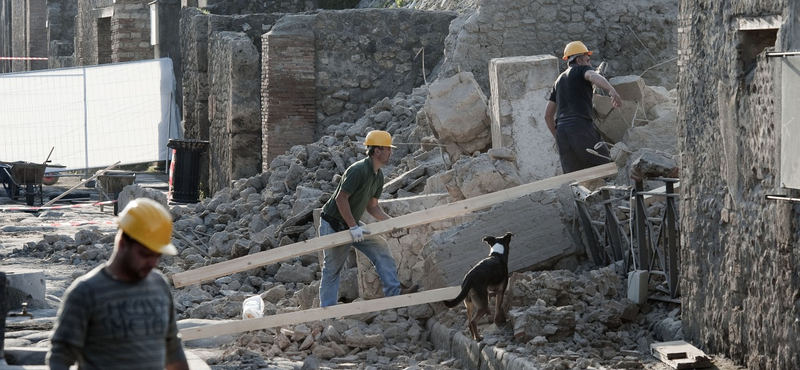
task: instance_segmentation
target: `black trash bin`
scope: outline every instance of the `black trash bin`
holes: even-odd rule
[[[200,167],[202,156],[208,148],[209,142],[202,140],[191,140],[169,139],[167,146],[173,149],[173,155],[170,174],[170,198],[172,201],[185,203],[197,203],[199,200]]]

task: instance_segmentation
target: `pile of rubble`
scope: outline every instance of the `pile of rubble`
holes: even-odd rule
[[[329,127],[327,135],[313,144],[295,147],[272,161],[269,171],[239,181],[197,204],[174,206],[171,210],[175,218],[175,242],[181,253],[177,256],[164,256],[160,267],[168,276],[316,237],[312,212],[327,202],[346,167],[366,156],[358,143],[371,128],[389,131],[398,145],[390,165],[383,169],[389,180],[383,198],[402,198],[415,195],[443,192],[462,197],[482,190],[457,176],[470,167],[474,178],[478,162],[487,165],[486,173],[514,173],[505,159],[472,152],[482,143],[459,149],[457,141],[478,143],[488,136],[480,130],[464,131],[470,136],[439,140],[443,130],[428,111],[428,87],[385,99],[367,111],[361,119]],[[637,305],[627,299],[620,265],[595,270],[530,272],[514,275],[507,296],[509,326],[484,326],[484,343],[528,356],[546,369],[583,368],[594,366],[633,367],[642,360],[636,354],[646,354],[648,344],[656,340],[671,340],[679,336],[679,313],[664,303]],[[224,352],[205,359],[217,369],[351,367],[345,364],[366,364],[366,368],[463,368],[464,363],[428,341],[434,322],[465,331],[464,309],[444,310],[443,306],[426,304],[333,320],[326,320],[187,343],[188,347],[224,348]],[[184,326],[241,319],[243,300],[258,293],[265,302],[265,316],[316,308],[321,271],[319,255],[306,255],[209,281],[174,290],[178,316]],[[12,254],[34,256],[52,263],[68,264],[87,270],[108,259],[113,247],[113,236],[89,227],[72,236],[50,234],[38,243],[29,243]],[[343,272],[341,298],[346,301],[360,300],[356,267]],[[164,195],[132,184],[120,194],[120,208],[130,199],[143,196],[159,199]],[[664,117],[666,98],[657,98],[659,123],[670,122]],[[516,185],[513,175],[508,177],[493,190]],[[615,151],[621,166],[635,156]]]

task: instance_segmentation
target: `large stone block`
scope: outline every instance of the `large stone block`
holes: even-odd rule
[[[489,254],[489,247],[481,240],[488,235],[501,235],[507,231],[512,231],[515,235],[511,242],[510,250],[509,271],[514,271],[538,267],[547,267],[566,257],[572,256],[577,252],[570,239],[561,217],[561,209],[556,190],[546,190],[496,205],[490,210],[478,214],[473,221],[463,223],[435,235],[426,246],[427,256],[425,260],[427,273],[422,285],[429,288],[460,285],[464,276],[474,264]]]
[[[628,76],[621,76],[612,78],[608,81],[614,88],[623,100],[630,101],[641,101],[644,96],[645,81],[640,77],[635,75],[630,75]]]
[[[44,272],[40,270],[35,270],[12,268],[4,271],[8,282],[7,297],[8,308],[12,310],[21,308],[23,302],[27,303],[27,307],[31,309],[35,308],[40,309],[49,307],[45,297],[46,291],[46,282]]]
[[[560,173],[559,157],[554,145],[554,139],[547,126],[544,118],[548,95],[558,74],[558,59],[551,55],[539,55],[522,57],[498,58],[490,60],[491,109],[492,147],[496,149],[504,147],[512,149],[516,154],[516,163],[523,181],[528,182],[552,177]]]

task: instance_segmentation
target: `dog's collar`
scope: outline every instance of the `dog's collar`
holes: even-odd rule
[[[495,243],[491,248],[491,253],[505,254],[504,253],[505,249],[504,245],[503,245],[499,243]]]

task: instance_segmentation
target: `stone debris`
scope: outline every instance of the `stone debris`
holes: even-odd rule
[[[359,120],[330,126],[322,139],[310,145],[295,147],[272,161],[268,172],[239,180],[199,203],[172,207],[179,256],[164,256],[160,268],[167,276],[316,237],[312,212],[329,199],[345,168],[366,155],[359,143],[371,128],[390,131],[398,147],[385,171],[387,212],[410,212],[404,198],[449,195],[449,201],[464,199],[522,184],[511,150],[495,149],[483,154],[491,139],[486,122],[486,99],[467,74],[459,74],[441,84],[470,85],[472,108],[463,113],[443,109],[447,96],[461,89],[431,86],[436,95],[423,88],[382,100]],[[667,303],[646,303],[640,307],[627,299],[619,265],[573,273],[567,270],[514,273],[506,298],[508,325],[481,324],[485,344],[524,356],[544,369],[605,367],[616,368],[642,367],[634,353],[648,354],[647,345],[657,340],[671,340],[680,338],[680,312],[669,312]],[[464,368],[467,359],[455,358],[431,342],[433,321],[451,328],[466,330],[463,307],[451,310],[428,304],[244,333],[188,343],[187,348],[218,348],[223,353],[206,359],[209,365],[236,369],[356,368],[356,364],[376,369],[395,369],[398,362],[409,368]],[[257,293],[265,302],[264,316],[316,308],[322,255],[311,254],[173,290],[181,325],[196,325],[241,319],[242,301]],[[98,227],[87,227],[71,236],[48,234],[38,243],[29,243],[10,255],[34,256],[50,262],[73,265],[80,270],[73,278],[108,259],[113,248],[113,233],[102,233]],[[647,108],[657,119],[646,126],[632,128],[615,148],[628,173],[639,171],[648,174],[678,167],[669,157],[641,147],[648,145],[644,127],[669,127],[671,109],[662,99]],[[425,273],[419,256],[433,231],[419,232],[406,232],[388,239],[391,245],[402,243],[413,254],[401,257],[399,277],[409,284]],[[348,301],[370,298],[367,287],[361,287],[355,263],[342,273],[341,299]],[[143,196],[167,202],[147,190],[131,184],[120,195],[120,202]],[[33,346],[47,346],[47,337],[16,338]],[[635,80],[647,101],[648,88]],[[648,210],[655,216],[661,206],[656,204]],[[424,116],[427,126],[411,122]],[[474,129],[453,128],[471,122]],[[420,199],[418,207],[433,207],[425,201]],[[632,155],[623,148],[636,148]]]

